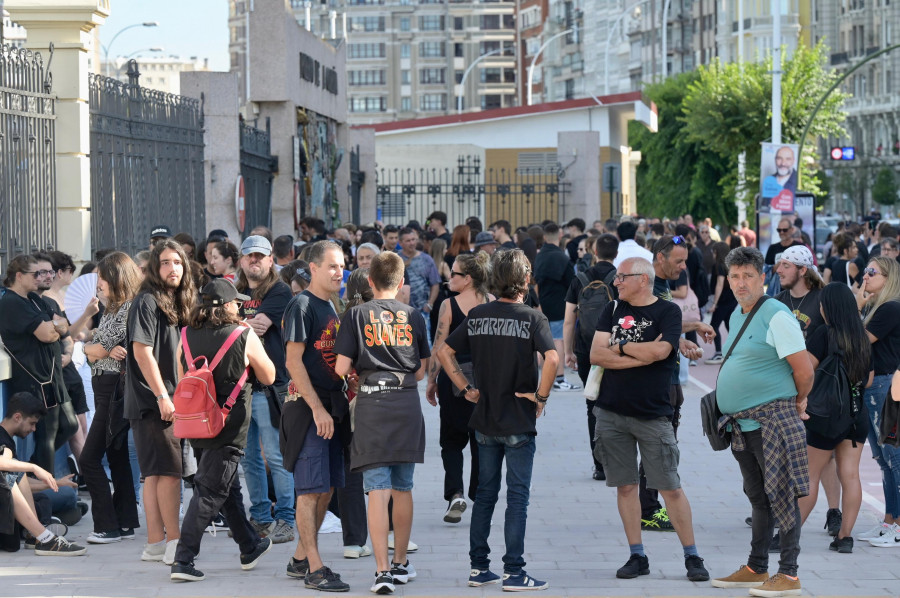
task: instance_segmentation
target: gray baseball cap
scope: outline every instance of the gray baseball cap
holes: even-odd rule
[[[241,245],[241,255],[248,255],[254,253],[259,253],[267,256],[271,255],[272,251],[271,243],[265,237],[258,235],[253,235],[246,238]]]

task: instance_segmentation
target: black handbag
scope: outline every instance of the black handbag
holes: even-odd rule
[[[717,405],[716,390],[703,396],[700,401],[701,415],[701,421],[703,432],[714,451],[726,450],[731,444],[731,433],[724,431],[720,433],[718,429],[718,421],[723,415]],[[732,353],[738,342],[760,307],[770,297],[764,294],[753,307],[733,341],[720,366],[719,372]]]

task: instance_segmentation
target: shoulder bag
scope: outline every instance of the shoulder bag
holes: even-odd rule
[[[714,390],[702,397],[700,402],[701,414],[701,421],[703,432],[714,451],[720,451],[729,447],[731,443],[730,433],[720,434],[718,430],[718,421],[723,415],[717,406],[716,391]],[[720,372],[725,363],[732,353],[738,342],[762,304],[768,299],[769,295],[763,295],[754,306],[733,341],[720,366]]]

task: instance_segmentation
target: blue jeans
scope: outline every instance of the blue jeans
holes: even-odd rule
[[[896,517],[900,517],[900,475],[900,449],[880,443],[880,420],[886,396],[891,384],[892,375],[877,375],[869,388],[865,390],[864,402],[868,411],[870,422],[868,434],[868,439],[874,458],[882,470],[883,488],[886,514]]]
[[[264,392],[252,392],[252,416],[247,437],[247,444],[242,462],[248,494],[251,501],[250,514],[251,518],[260,523],[269,523],[273,521],[269,496],[266,469],[267,462],[271,473],[276,496],[276,504],[274,518],[282,520],[293,526],[295,519],[295,505],[294,484],[292,475],[284,469],[279,440],[279,431],[272,426],[267,396]],[[265,454],[265,462],[260,447]]]
[[[501,437],[486,436],[476,431],[475,436],[479,446],[479,481],[470,524],[470,560],[472,569],[487,570],[490,564],[488,539],[491,521],[500,490],[502,466],[505,456],[507,469],[506,483],[507,489],[507,503],[504,528],[506,551],[503,557],[504,572],[513,575],[519,575],[525,565],[523,557],[527,514],[534,457],[536,446],[534,435],[524,434]]]

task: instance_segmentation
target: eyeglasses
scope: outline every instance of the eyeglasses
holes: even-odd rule
[[[460,276],[463,277],[467,276],[467,274],[459,272],[453,271],[451,270],[450,276],[452,278],[456,276]]]
[[[790,231],[790,228],[776,228],[776,231],[779,233],[785,233]]]
[[[880,275],[881,274],[876,268],[870,267],[866,267],[863,271],[865,275],[872,276]]]
[[[51,270],[39,270],[37,271],[25,272],[22,274],[33,275],[35,278],[49,276],[51,277],[55,277],[55,271]]]
[[[620,284],[625,282],[626,277],[641,276],[644,274],[636,273],[631,273],[629,274],[618,274],[614,277]]]

